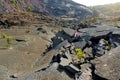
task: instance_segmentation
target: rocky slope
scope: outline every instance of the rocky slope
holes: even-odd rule
[[[120,4],[120,2],[111,4],[104,5],[94,6],[93,9],[97,10],[100,15],[100,16],[105,17],[114,17],[112,18],[116,17],[114,18],[119,17],[120,17],[119,15],[120,13],[120,8],[119,10]]]
[[[76,3],[71,0],[0,0],[0,11],[1,13],[6,12],[17,12],[15,11],[19,12],[24,11],[30,12],[34,12],[39,13],[44,12],[50,15],[60,17],[67,17],[65,16],[70,17],[84,18],[88,18],[87,17],[92,15],[92,11],[87,7],[83,5],[79,4]]]

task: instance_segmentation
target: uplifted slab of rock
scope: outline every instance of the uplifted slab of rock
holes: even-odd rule
[[[63,28],[63,31],[68,35],[72,37],[74,34],[74,30],[69,28]]]
[[[117,29],[115,32],[114,30],[112,34],[116,34],[120,35],[120,28],[118,32]]]
[[[90,35],[90,36],[94,36],[94,37],[106,35],[110,32],[112,31],[96,31],[96,29],[94,28],[89,28],[91,29],[88,28],[86,29],[81,29],[80,32],[82,33],[86,33]],[[82,35],[81,34],[81,36],[82,36]]]
[[[70,45],[71,44],[67,41],[69,40],[66,40],[62,42],[54,49],[59,49],[64,46]]]
[[[75,42],[74,44],[76,48],[80,48],[83,49],[87,43],[87,42],[83,40],[84,41]]]
[[[101,57],[97,58],[98,59],[93,60],[94,65],[95,63],[95,67],[96,69],[95,74],[99,75],[101,77],[105,78],[109,80],[119,80],[120,78],[120,63],[119,65],[120,59],[120,53],[119,55],[120,51],[120,47],[116,47],[118,48],[113,49],[108,53],[107,53]]]
[[[107,33],[118,31],[119,28],[108,26],[99,26],[95,28],[87,28],[78,30],[82,33],[86,34],[90,34],[89,35],[94,37],[101,36],[109,34]],[[83,34],[80,34],[81,37]],[[119,34],[118,32],[117,34]]]

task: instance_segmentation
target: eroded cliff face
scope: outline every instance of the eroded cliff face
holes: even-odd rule
[[[83,5],[79,4],[76,3],[71,0],[0,0],[0,11],[1,13],[6,12],[22,12],[20,11],[33,12],[38,13],[45,12],[51,16],[62,17],[68,17],[87,18],[87,17],[92,15],[92,10],[91,10],[87,7]]]

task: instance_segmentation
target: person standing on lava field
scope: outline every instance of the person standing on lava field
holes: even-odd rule
[[[76,29],[74,33],[74,36],[73,41],[77,41],[79,37],[79,29]]]

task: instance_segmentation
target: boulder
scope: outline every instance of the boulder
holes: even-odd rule
[[[76,32],[72,29],[68,28],[63,28],[63,30],[67,35],[71,37],[74,36],[74,32]]]
[[[119,80],[120,78],[120,63],[119,65],[120,59],[120,54],[119,56],[120,51],[120,47],[116,47],[118,48],[112,49],[112,50],[101,57],[97,58],[91,62],[95,65],[95,70],[96,68],[95,73],[95,74],[101,77],[105,78],[109,80]]]

